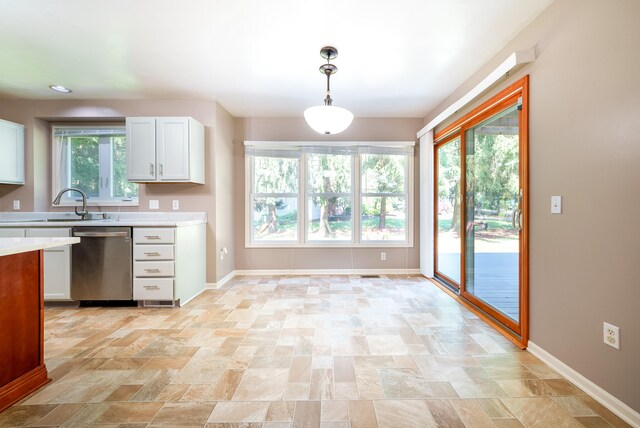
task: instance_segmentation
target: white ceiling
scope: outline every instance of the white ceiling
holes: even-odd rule
[[[553,0],[270,0],[0,0],[0,99],[215,99],[235,117],[301,116],[306,107],[323,103],[325,79],[317,70],[324,60],[318,54],[322,46],[329,44],[338,47],[339,55],[334,62],[340,71],[330,79],[334,104],[349,109],[358,117],[423,117],[496,53]],[[61,84],[74,90],[70,95],[57,94],[47,87],[51,84]]]

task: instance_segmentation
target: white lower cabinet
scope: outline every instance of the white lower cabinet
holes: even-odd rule
[[[71,300],[70,295],[71,273],[71,250],[69,246],[44,249],[44,301],[66,301]],[[0,237],[67,237],[71,236],[71,228],[0,228]]]
[[[179,305],[186,303],[201,292],[205,285],[205,224],[162,228],[152,227],[134,227],[133,232],[133,299],[143,301],[145,306],[163,305],[163,302]]]

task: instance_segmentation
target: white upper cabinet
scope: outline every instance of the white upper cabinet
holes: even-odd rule
[[[177,182],[204,183],[204,126],[193,118],[183,117],[135,117],[126,119],[127,145],[127,180],[137,182]]]
[[[0,183],[15,184],[24,184],[24,127],[25,126],[0,119]]]

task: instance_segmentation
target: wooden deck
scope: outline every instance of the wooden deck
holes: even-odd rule
[[[516,321],[519,321],[519,289],[518,266],[518,253],[492,253],[475,253],[474,284],[467,284],[467,291],[475,295],[493,307]],[[459,281],[459,254],[439,254],[438,261],[439,271],[450,276],[454,280]]]

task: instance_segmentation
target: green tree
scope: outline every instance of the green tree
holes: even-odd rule
[[[308,184],[310,193],[349,193],[351,185],[351,155],[342,155],[320,154],[312,153],[307,156],[309,173],[309,182]],[[345,199],[335,196],[325,196],[315,195],[311,197],[313,204],[321,206],[321,215],[319,229],[326,236],[331,236],[333,233],[329,220],[330,216],[341,207],[343,213],[347,207],[341,206]]]
[[[365,154],[363,159],[362,166],[362,174],[365,187],[363,190],[367,193],[402,193],[404,189],[405,173],[404,168],[405,156],[399,155],[391,155]],[[382,195],[376,202],[375,210],[379,213],[378,230],[386,229],[387,203],[388,196]]]
[[[298,159],[267,157],[260,157],[256,156],[254,159],[254,189],[255,193],[297,193],[298,189]],[[267,231],[274,233],[278,233],[278,222],[276,208],[280,207],[281,199],[274,197],[268,197],[259,201],[255,201],[254,208],[257,212],[261,212],[266,204],[269,213],[268,219],[259,229],[260,233]]]

